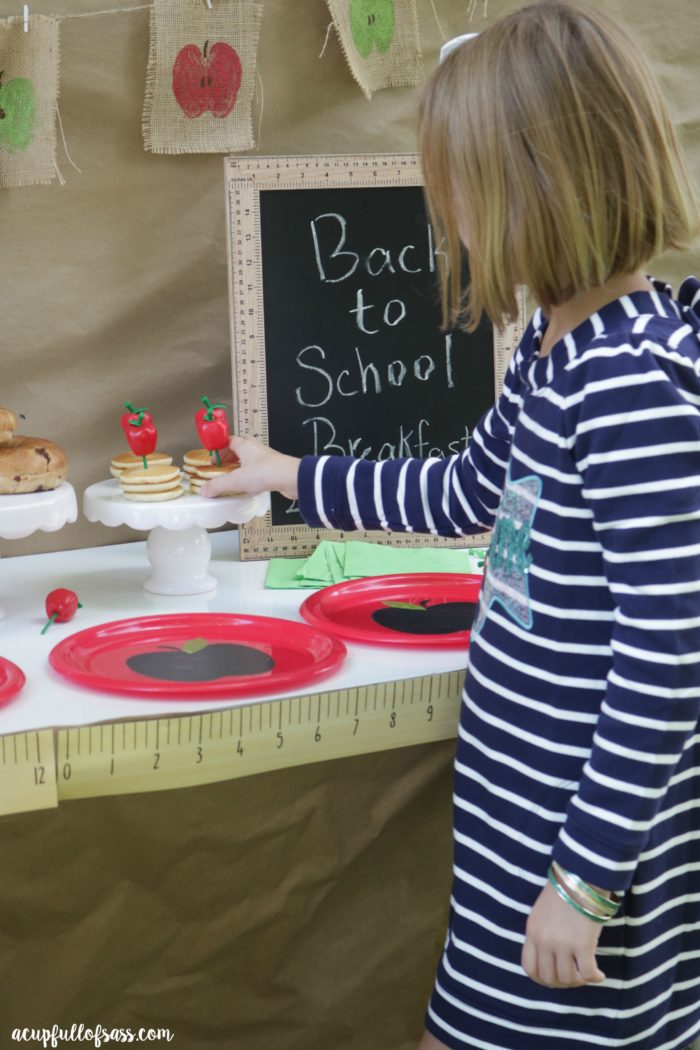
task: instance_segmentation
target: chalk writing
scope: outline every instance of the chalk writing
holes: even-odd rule
[[[378,459],[401,457],[441,457],[462,453],[468,445],[471,429],[493,400],[493,333],[487,324],[473,335],[441,331],[437,274],[441,251],[427,217],[421,187],[260,191],[269,443],[294,455],[326,454]],[[273,524],[295,520],[294,508],[273,499]]]
[[[317,269],[321,281],[335,283],[346,280],[354,274],[361,261],[360,254],[352,250],[344,250],[347,240],[348,222],[341,213],[325,213],[315,217],[310,223]],[[370,277],[378,277],[386,270],[395,275],[397,268],[406,273],[418,274],[423,272],[423,264],[411,268],[406,260],[409,251],[419,263],[421,258],[430,273],[434,273],[436,268],[435,258],[439,254],[445,254],[435,249],[432,226],[427,224],[425,232],[425,242],[419,254],[415,244],[404,244],[394,257],[390,249],[378,246],[371,249],[364,259],[363,267]],[[352,260],[342,272],[335,266],[330,267],[331,272],[336,272],[338,276],[329,276],[329,265],[332,261],[345,257]],[[332,250],[328,251],[329,237],[331,242],[335,241]],[[396,257],[396,266],[393,261]]]
[[[461,437],[447,442],[446,452],[442,446],[432,446],[427,432],[430,426],[429,420],[422,418],[409,429],[401,424],[392,439],[381,444],[366,444],[366,439],[361,436],[355,438],[346,436],[339,437],[336,428],[329,418],[318,416],[306,418],[303,425],[310,427],[313,438],[312,455],[333,454],[381,460],[395,458],[444,458],[446,454],[451,455],[463,452],[469,443],[469,428],[465,426]]]
[[[333,356],[317,345],[306,346],[296,356],[297,365],[303,371],[312,373],[321,378],[315,379],[307,378],[295,391],[296,400],[301,406],[317,408],[327,404],[336,393],[342,397],[351,397],[360,394],[379,394],[391,387],[398,388],[402,387],[407,378],[425,383],[433,377],[448,388],[454,387],[452,368],[452,341],[450,335],[445,335],[444,356],[438,364],[430,354],[422,354],[407,363],[400,359],[393,360],[385,364],[364,360],[359,346],[353,348],[354,361],[351,368],[345,368],[334,374],[330,360]],[[309,400],[316,395],[319,400]]]

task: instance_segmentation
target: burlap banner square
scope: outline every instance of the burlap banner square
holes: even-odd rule
[[[255,144],[252,122],[252,110],[262,6],[245,0],[215,0],[211,10],[200,0],[155,0],[151,14],[150,47],[143,121],[144,148],[155,153],[229,153],[251,149]]]
[[[352,74],[369,100],[374,91],[392,87],[413,86],[424,80],[418,25],[416,0],[326,0]]]
[[[59,24],[57,19],[40,15],[30,15],[28,32],[24,32],[22,17],[13,17],[0,21],[0,187],[15,187],[50,183],[56,176],[56,114],[59,84]]]

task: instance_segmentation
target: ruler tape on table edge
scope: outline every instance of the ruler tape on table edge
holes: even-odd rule
[[[56,729],[32,730],[0,738],[0,816],[56,807],[59,801],[198,786],[294,766],[455,738],[464,670],[455,671],[235,706],[225,709]]]

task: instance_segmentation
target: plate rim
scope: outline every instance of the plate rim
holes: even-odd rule
[[[0,666],[9,669],[10,674],[4,685],[0,677],[0,707],[12,700],[22,689],[26,683],[26,676],[23,670],[17,664],[5,657],[0,656]]]
[[[64,679],[95,691],[121,695],[125,697],[158,700],[239,700],[274,692],[286,692],[297,684],[309,685],[331,675],[341,666],[347,655],[347,649],[340,639],[313,625],[280,617],[269,617],[246,613],[216,613],[159,614],[124,618],[81,629],[58,642],[48,654],[49,665]],[[150,626],[155,627],[166,621],[192,624],[193,638],[203,620],[218,621],[223,625],[238,620],[252,621],[257,625],[284,624],[287,631],[290,626],[303,632],[311,630],[328,645],[328,652],[323,661],[314,661],[306,668],[304,677],[299,673],[287,672],[277,676],[242,676],[211,680],[204,692],[197,688],[198,683],[170,682],[155,679],[150,682],[130,681],[93,673],[68,664],[64,651],[70,651],[83,637],[105,629],[113,629],[114,634],[121,637],[130,636],[128,628]],[[236,688],[236,681],[241,682],[241,689]]]
[[[343,640],[385,647],[442,648],[469,648],[472,629],[444,635],[397,635],[376,636],[361,628],[346,627],[324,618],[315,610],[324,596],[341,594],[348,590],[370,590],[372,586],[393,583],[398,587],[413,585],[421,580],[427,584],[446,577],[456,584],[467,582],[481,587],[484,578],[481,574],[463,573],[420,572],[387,574],[360,578],[329,585],[314,592],[303,601],[300,607],[300,613],[308,623]]]

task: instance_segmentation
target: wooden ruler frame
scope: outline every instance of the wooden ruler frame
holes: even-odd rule
[[[233,395],[236,431],[268,443],[267,389],[261,236],[260,231],[260,193],[264,190],[316,188],[407,187],[423,185],[419,162],[416,154],[286,156],[282,157],[225,157]],[[310,555],[321,539],[344,540],[345,533],[333,530],[316,531],[304,525],[273,525],[271,513],[239,527],[241,560]],[[465,534],[457,539],[408,533],[352,532],[350,537],[402,547],[461,547],[483,545],[484,533]],[[498,397],[510,357],[523,334],[525,310],[524,290],[518,298],[519,314],[517,321],[500,332],[494,331],[494,388]]]
[[[210,711],[19,733],[0,737],[0,816],[54,807],[67,800],[199,786],[300,765],[456,738],[464,669],[435,674],[266,701]]]

